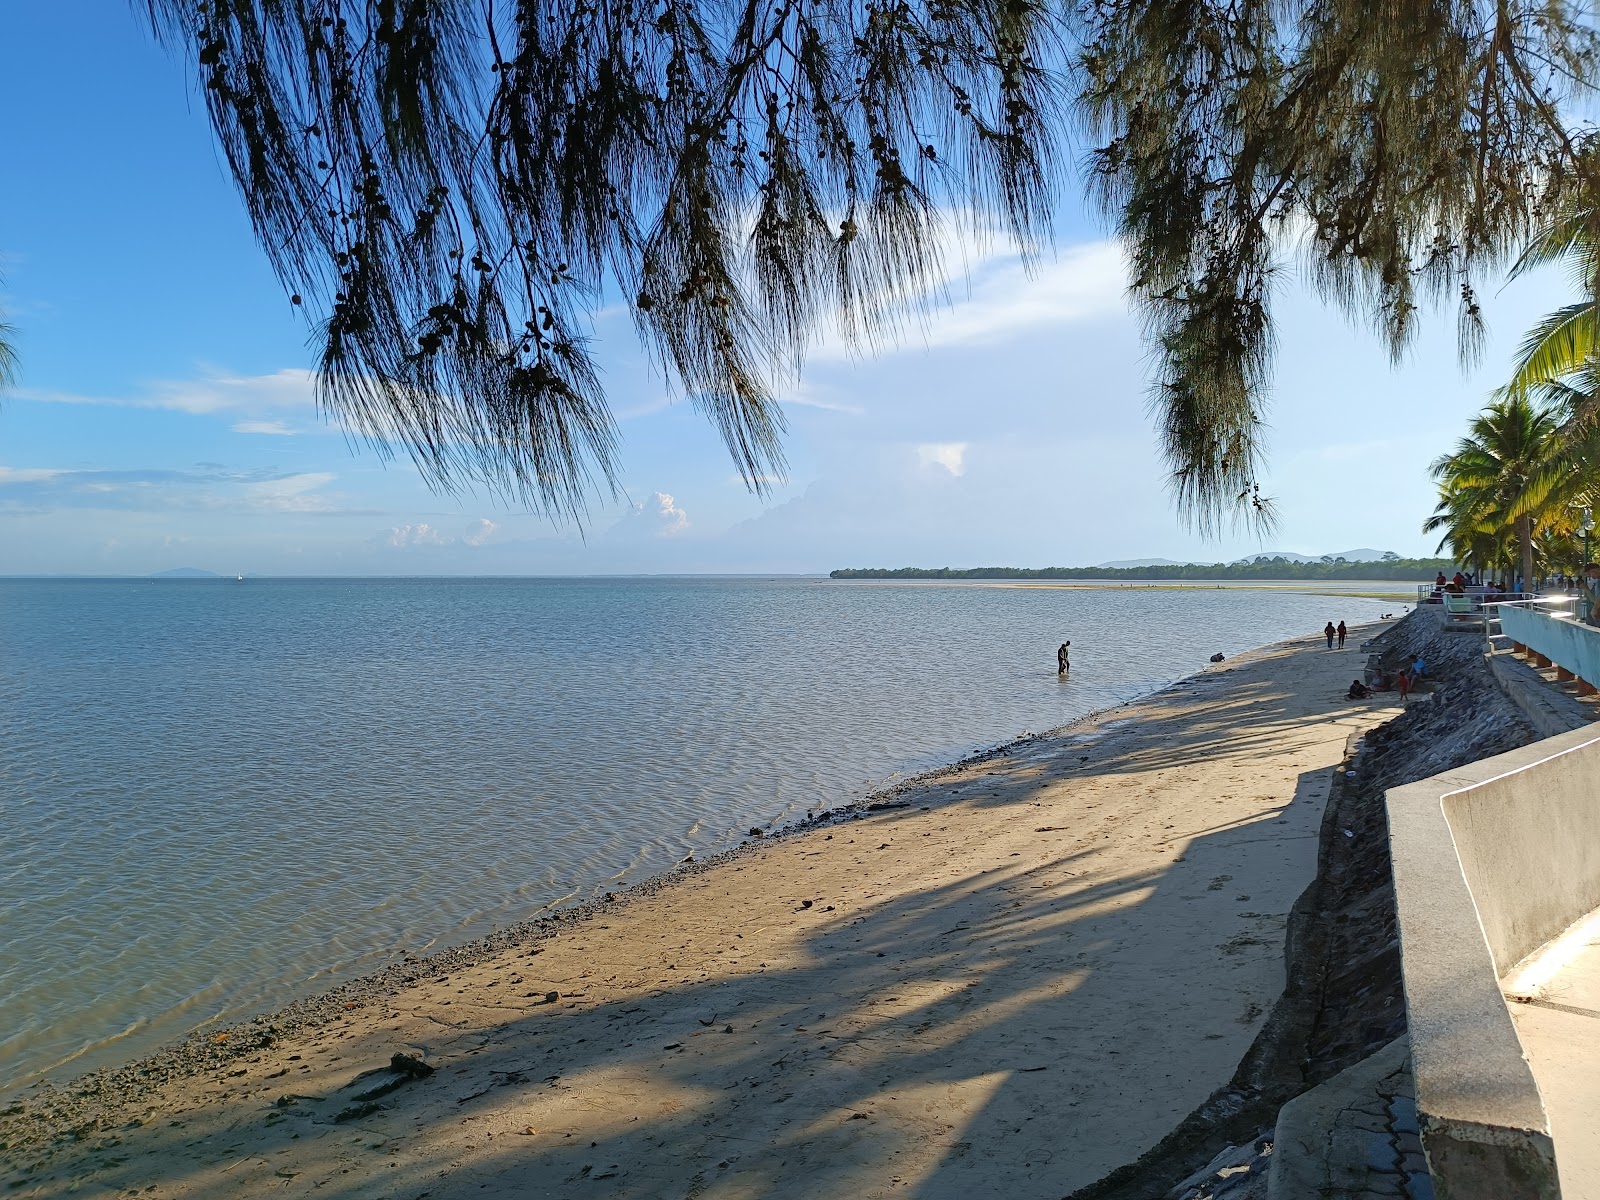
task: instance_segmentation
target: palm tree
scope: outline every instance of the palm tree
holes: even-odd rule
[[[1587,374],[1592,378],[1596,352],[1600,345],[1600,211],[1591,203],[1570,203],[1561,207],[1553,218],[1537,230],[1511,268],[1511,280],[1543,266],[1562,265],[1581,298],[1546,315],[1526,335],[1515,360],[1513,374],[1503,390],[1506,395],[1522,395]]]
[[[1535,578],[1535,530],[1571,502],[1583,484],[1575,462],[1558,450],[1563,422],[1560,410],[1536,404],[1525,397],[1507,396],[1496,400],[1477,417],[1454,451],[1431,463],[1430,472],[1440,485],[1440,501],[1434,516],[1424,524],[1424,532],[1445,531],[1445,540],[1459,557],[1489,553],[1498,558],[1509,534],[1520,557],[1520,574],[1528,582]]]

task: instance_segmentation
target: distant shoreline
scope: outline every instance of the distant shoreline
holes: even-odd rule
[[[828,573],[833,580],[905,580],[976,581],[1019,580],[1100,582],[1283,583],[1327,582],[1331,581],[1427,583],[1441,572],[1452,573],[1457,566],[1445,559],[1400,559],[1385,561],[1299,563],[1282,558],[1262,562],[1170,565],[1118,568],[1103,567],[839,568]]]

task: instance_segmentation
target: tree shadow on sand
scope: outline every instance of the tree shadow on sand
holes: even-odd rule
[[[1037,830],[1028,850],[979,872],[931,864],[926,887],[833,913],[817,907],[798,964],[780,970],[743,960],[701,981],[651,986],[641,978],[617,997],[591,1003],[575,985],[554,1005],[511,1000],[512,981],[534,973],[538,948],[508,953],[492,976],[467,985],[451,1010],[432,1006],[423,1037],[396,995],[396,1049],[415,1048],[440,1068],[433,1076],[383,1095],[376,1110],[336,1123],[364,1083],[295,1099],[294,1046],[267,1051],[238,1078],[218,1077],[216,1105],[113,1133],[95,1131],[28,1174],[29,1161],[10,1161],[13,1196],[166,1194],[186,1184],[197,1194],[387,1198],[480,1196],[727,1197],[1061,1196],[1138,1155],[1230,1076],[1280,989],[1284,915],[1310,875],[1328,768],[1299,774],[1292,798],[1267,800],[1243,818],[1172,831],[1157,869],[1108,871],[1082,820]],[[909,837],[951,805],[1011,805],[1031,828],[1040,794],[1061,784],[1046,757],[1089,755],[1093,776],[1181,769],[1200,760],[1281,747],[1286,728],[1349,722],[1349,708],[1333,698],[1309,716],[1264,685],[1247,687],[1190,730],[1179,718],[1201,695],[1157,697],[1181,733],[1158,746],[1119,750],[1114,731],[1085,749],[1063,738],[935,780],[906,808],[837,828]],[[715,935],[735,957],[745,915],[731,910]],[[370,1038],[347,1075],[382,1062]],[[336,1029],[300,1038],[340,1052]]]

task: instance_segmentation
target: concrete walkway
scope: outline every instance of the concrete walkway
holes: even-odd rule
[[[1519,1039],[1530,1062],[1548,1116],[1555,1145],[1563,1200],[1600,1200],[1600,1070],[1595,1069],[1600,1060],[1600,926],[1590,925],[1577,945],[1557,946],[1548,952],[1563,955],[1548,980],[1510,1006]]]

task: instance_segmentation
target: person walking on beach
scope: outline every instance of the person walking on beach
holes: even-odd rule
[[[1058,675],[1066,674],[1070,671],[1069,654],[1070,640],[1062,643],[1058,649],[1057,662],[1058,660]]]
[[[1347,628],[1345,623],[1342,619],[1336,628],[1338,648],[1343,649],[1345,644],[1347,633]]]
[[[1327,649],[1332,650],[1334,646],[1334,641],[1338,631],[1330,620],[1326,625],[1323,632],[1327,642]]]

